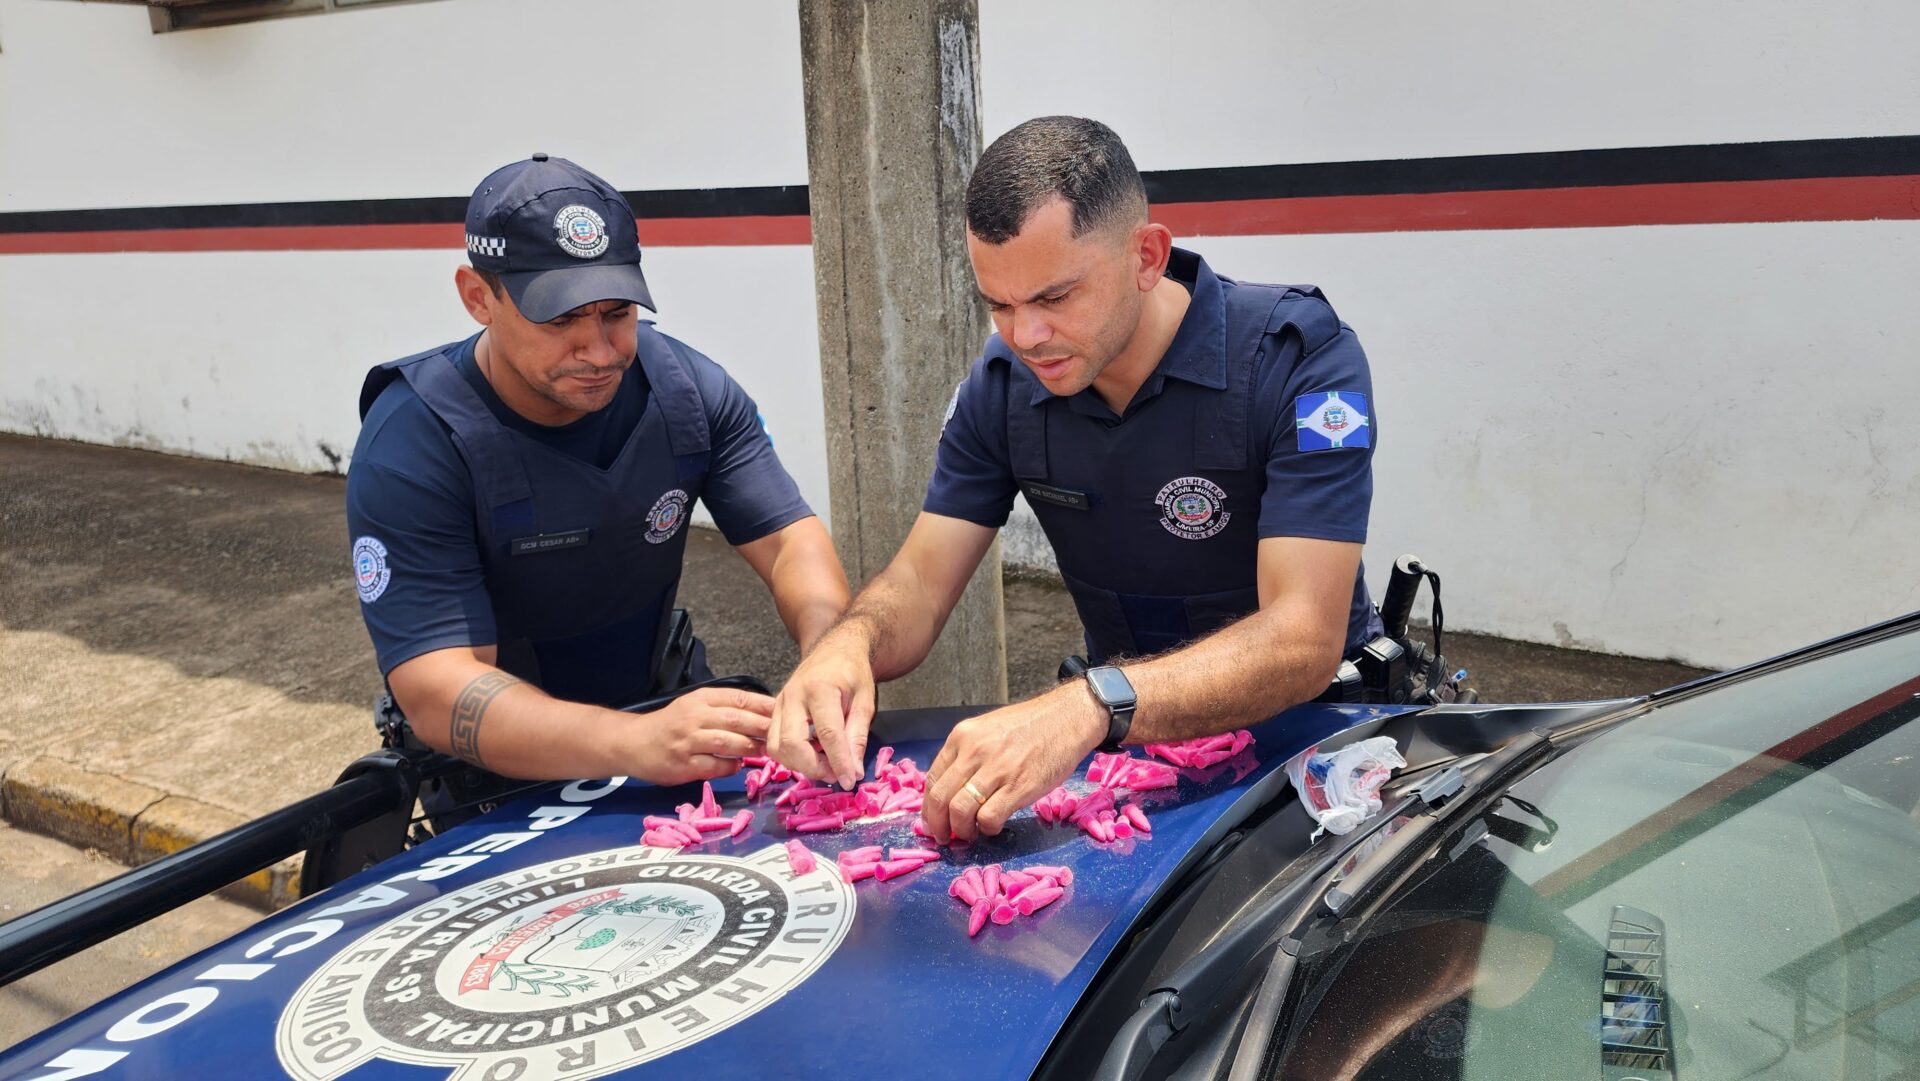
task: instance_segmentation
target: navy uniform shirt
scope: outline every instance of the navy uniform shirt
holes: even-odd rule
[[[1372,489],[1371,466],[1374,418],[1366,418],[1367,437],[1332,446],[1307,427],[1300,410],[1325,401],[1329,390],[1371,402],[1372,386],[1366,357],[1351,329],[1340,323],[1338,333],[1308,353],[1299,334],[1285,334],[1278,349],[1268,347],[1252,377],[1248,435],[1256,460],[1264,463],[1264,485],[1258,493],[1257,537],[1294,537],[1360,543],[1366,540]],[[1051,395],[1034,380],[1030,407],[1026,386],[1012,388],[1017,397],[1009,404],[1010,367],[988,357],[1012,355],[996,335],[955,392],[923,506],[926,511],[1000,529],[1006,523],[1020,485],[1010,456],[1007,410],[1042,406]],[[1240,287],[1214,275],[1198,255],[1175,248],[1167,273],[1192,295],[1181,325],[1158,366],[1120,416],[1090,387],[1067,399],[1065,407],[1096,424],[1103,437],[1126,439],[1128,426],[1149,413],[1173,380],[1195,385],[1224,396],[1226,291]],[[1151,559],[1141,559],[1142,566],[1126,568],[1126,588],[1142,593],[1210,592],[1257,580],[1257,566],[1223,566],[1198,559],[1162,574]],[[1363,585],[1357,585],[1348,646],[1363,642],[1377,623]],[[1091,558],[1127,562],[1130,550],[1165,544],[1163,537],[1110,537],[1109,548]],[[1153,498],[1167,476],[1138,475],[1139,493],[1104,493],[1107,499]],[[1178,459],[1192,444],[1189,434],[1168,435],[1163,423],[1160,437],[1180,441],[1164,448],[1169,461]]]
[[[497,644],[496,627],[482,569],[472,478],[447,429],[404,379],[396,379],[384,389],[366,416],[351,462],[347,490],[349,536],[376,536],[386,547],[387,582],[376,597],[360,605],[384,675],[408,659],[441,648]],[[776,456],[752,399],[719,365],[691,350],[693,375],[706,411],[712,442],[711,465],[701,498],[730,544],[740,545],[762,538],[812,513]],[[603,470],[614,462],[646,410],[650,392],[639,364],[628,367],[609,405],[562,427],[542,426],[518,415],[503,402],[479,370],[473,353],[477,335],[458,347],[455,365],[502,424]]]

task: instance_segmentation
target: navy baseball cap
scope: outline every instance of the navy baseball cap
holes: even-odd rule
[[[522,315],[533,322],[546,322],[576,308],[603,300],[626,300],[657,311],[640,268],[641,255],[632,208],[618,190],[573,162],[536,152],[530,159],[511,163],[489,174],[472,193],[465,216],[466,244],[472,266],[497,274]]]

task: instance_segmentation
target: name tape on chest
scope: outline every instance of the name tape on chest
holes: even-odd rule
[[[591,531],[588,527],[575,530],[513,538],[509,542],[510,554],[516,556],[530,555],[581,547],[590,541]]]
[[[1058,487],[1036,482],[1027,482],[1022,487],[1022,491],[1030,502],[1037,501],[1075,510],[1089,510],[1091,506],[1091,499],[1088,493]]]

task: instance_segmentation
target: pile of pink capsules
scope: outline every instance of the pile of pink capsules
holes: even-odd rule
[[[701,844],[708,839],[706,834],[724,832],[729,837],[737,837],[751,825],[753,815],[751,809],[743,809],[731,816],[723,816],[710,782],[704,784],[701,802],[697,805],[684,803],[677,806],[678,819],[647,815],[643,821],[645,828],[641,841],[649,846],[678,848]]]
[[[873,780],[861,784],[849,793],[803,777],[775,798],[780,824],[793,833],[821,832],[840,829],[855,819],[919,811],[923,804],[926,776],[910,758],[892,762],[893,747],[887,746],[877,752]],[[750,790],[757,796],[759,788]]]
[[[1253,743],[1254,739],[1249,731],[1242,729],[1234,732],[1170,743],[1146,744],[1145,749],[1147,753],[1182,767],[1205,768],[1234,757]]]
[[[871,845],[844,851],[836,855],[836,862],[845,881],[852,883],[871,877],[881,881],[886,881],[918,870],[941,859],[940,852],[927,848]]]
[[[1065,821],[1077,826],[1097,842],[1106,843],[1152,833],[1152,826],[1143,809],[1134,803],[1120,801],[1135,792],[1175,787],[1179,778],[1172,766],[1119,753],[1095,755],[1087,770],[1086,779],[1100,786],[1087,793],[1076,793],[1060,786],[1034,803],[1033,810],[1042,822],[1050,825]]]
[[[1009,925],[1016,916],[1029,916],[1060,899],[1074,877],[1069,867],[1036,865],[1009,871],[996,862],[985,867],[971,866],[954,879],[948,894],[970,908],[968,931],[970,937],[977,936],[989,920],[997,925]]]

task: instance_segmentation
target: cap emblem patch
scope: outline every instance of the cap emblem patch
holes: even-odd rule
[[[579,204],[563,207],[556,215],[554,221],[557,244],[568,254],[581,259],[595,259],[607,250],[610,242],[602,216],[590,208]]]

